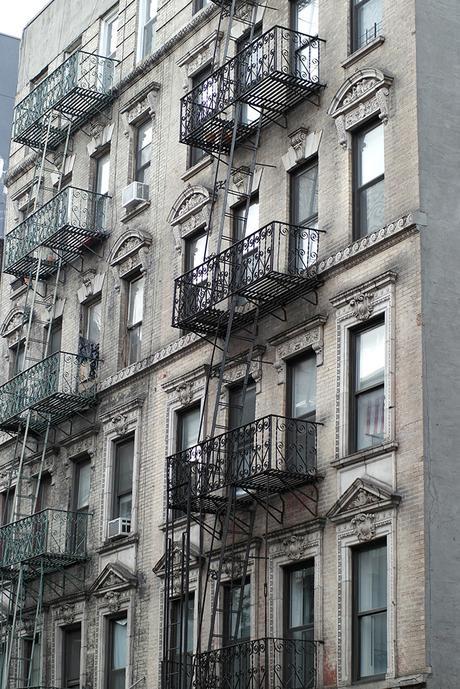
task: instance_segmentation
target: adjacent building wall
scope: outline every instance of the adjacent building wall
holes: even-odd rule
[[[8,167],[9,152],[10,148],[12,119],[17,82],[20,39],[0,33],[0,238],[3,238],[6,206],[6,200],[3,185],[3,179]]]

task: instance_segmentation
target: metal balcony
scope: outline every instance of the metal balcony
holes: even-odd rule
[[[278,689],[317,689],[317,641],[301,639],[267,638],[241,641],[209,652],[186,656],[163,663],[163,686],[167,689],[210,689],[265,689],[274,687]]]
[[[5,236],[3,272],[20,277],[35,276],[40,256],[41,260],[39,278],[43,280],[56,270],[59,255],[65,264],[76,259],[86,248],[108,236],[108,196],[74,187],[66,187],[60,192]]]
[[[262,113],[262,126],[266,125],[286,113],[304,99],[313,97],[323,85],[320,80],[320,50],[321,40],[280,26],[275,26],[253,41],[235,56],[215,71],[181,99],[181,121],[180,142],[201,148],[208,152],[230,151],[235,113],[234,106],[238,101],[243,105],[235,143],[243,141],[258,126],[257,114],[247,108],[253,108]]]
[[[0,569],[7,570],[18,568],[22,564],[26,564],[30,576],[35,571],[38,575],[42,569],[45,574],[84,560],[87,556],[87,535],[89,514],[64,511],[53,509],[46,509],[31,516],[23,518],[0,528]]]
[[[43,148],[48,137],[47,147],[54,150],[67,135],[68,123],[72,121],[72,131],[76,130],[105,107],[113,99],[114,70],[118,61],[82,51],[76,51],[41,82],[14,108],[13,140],[19,143],[38,148]],[[54,116],[49,127],[48,115],[53,112]]]
[[[304,294],[313,290],[319,283],[316,266],[319,246],[319,230],[277,222],[271,222],[175,280],[173,315],[173,326],[203,334],[225,334],[228,321],[228,298],[237,295],[248,302],[259,305],[259,315],[263,316]],[[249,303],[237,307],[231,326],[236,330],[252,319]]]
[[[170,508],[186,512],[190,508],[192,512],[202,511],[212,513],[221,509],[227,498],[227,491],[231,489],[239,491],[242,497],[247,497],[252,492],[275,494],[311,483],[316,483],[319,479],[316,466],[317,448],[317,426],[315,422],[270,415],[214,437],[188,449],[168,457],[168,503]]]
[[[96,384],[98,360],[79,354],[73,354],[61,351],[51,355],[18,374],[0,387],[0,430],[16,430],[18,426],[24,424],[27,412],[34,411],[32,424],[39,425],[49,420],[53,423],[67,419],[75,413],[92,406],[96,400]]]

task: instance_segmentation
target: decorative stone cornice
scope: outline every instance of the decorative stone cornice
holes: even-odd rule
[[[355,259],[360,260],[363,253],[371,251],[374,247],[377,248],[383,242],[387,241],[393,237],[397,239],[403,236],[403,233],[411,230],[416,232],[417,226],[413,214],[410,213],[361,239],[355,241],[351,244],[327,258],[321,260],[318,264],[318,274],[324,274],[329,271],[339,267],[345,263]]]
[[[196,390],[200,389],[204,386],[206,378],[206,367],[203,365],[194,370],[182,375],[171,378],[162,384],[162,389],[168,394],[172,395],[180,401],[183,406],[190,404],[193,399],[194,394]]]
[[[96,274],[89,271],[82,276],[83,285],[77,290],[77,296],[80,303],[82,303],[100,293],[101,293],[105,275],[105,273],[100,273]]]
[[[322,130],[310,132],[307,128],[301,127],[289,134],[290,144],[286,154],[281,158],[286,172],[291,170],[313,156],[318,152],[322,136]]]
[[[286,369],[285,360],[310,348],[316,353],[317,359],[317,367],[323,364],[323,328],[328,316],[319,315],[292,328],[269,340],[269,344],[275,347],[276,352],[274,366],[278,374],[278,383],[281,384],[285,382],[285,371]]]
[[[117,241],[112,248],[109,258],[110,265],[118,268],[119,277],[123,278],[133,271],[138,269],[144,273],[146,269],[146,257],[152,238],[148,233],[137,230],[127,230]]]
[[[390,284],[394,284],[397,279],[397,274],[393,271],[386,271],[386,272],[362,284],[355,288],[342,292],[331,299],[331,304],[338,309],[347,304],[352,315],[360,320],[365,320],[369,318],[373,311],[374,306],[373,301],[375,293]]]
[[[184,55],[177,61],[177,66],[185,68],[187,79],[201,69],[203,65],[211,61],[214,55],[214,45],[217,40],[216,57],[216,63],[218,63],[219,47],[223,36],[223,32],[219,32],[215,30],[199,43],[195,45]],[[186,81],[186,86],[188,89],[188,81]]]
[[[25,174],[31,169],[33,168],[37,159],[38,155],[36,152],[30,154],[17,164],[9,169],[6,173],[4,177],[3,184],[7,187],[11,186],[18,178]]]
[[[334,522],[349,522],[360,540],[370,540],[375,532],[375,521],[374,512],[387,510],[398,506],[402,497],[392,491],[391,487],[369,477],[356,479],[340,497],[329,511],[327,517]]]
[[[198,185],[193,186],[189,185],[179,196],[174,203],[168,215],[168,223],[172,226],[174,235],[176,251],[180,252],[182,248],[182,239],[199,228],[207,225],[209,215],[206,207],[210,199],[210,192],[205,187]]]

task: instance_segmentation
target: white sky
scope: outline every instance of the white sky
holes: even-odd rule
[[[25,26],[50,0],[0,0],[0,33],[8,34],[13,36],[20,37]]]

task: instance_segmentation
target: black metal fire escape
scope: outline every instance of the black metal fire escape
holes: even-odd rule
[[[317,502],[316,423],[271,414],[244,424],[245,399],[255,358],[261,356],[257,341],[260,318],[281,313],[289,303],[300,297],[316,305],[319,230],[275,220],[250,234],[245,234],[257,166],[261,130],[270,125],[286,126],[286,114],[304,99],[317,103],[322,86],[319,73],[321,40],[278,25],[257,36],[254,30],[259,5],[250,3],[250,17],[236,0],[215,0],[220,9],[219,29],[226,24],[223,63],[182,99],[180,141],[214,155],[215,175],[208,227],[216,238],[203,263],[175,280],[173,326],[199,334],[212,344],[198,444],[167,458],[167,501],[162,689],[267,689],[273,687],[309,689],[316,686],[316,642],[270,637],[268,619],[268,534],[275,524],[283,523],[283,495],[289,493],[315,516]],[[246,182],[236,200],[245,204],[242,239],[233,243],[226,230],[231,214],[232,177],[242,172]],[[247,581],[251,569],[258,577],[258,614],[256,638],[246,636]],[[240,365],[242,391],[233,411],[240,422],[230,431],[224,421],[231,408],[226,392],[229,367]],[[233,21],[245,21],[250,31],[243,48],[233,56],[227,55]],[[197,590],[192,591],[190,573],[193,556],[198,562]],[[196,624],[192,632],[190,604],[195,598]],[[235,163],[243,150],[248,159],[243,166]],[[220,179],[222,167],[226,172],[225,179]]]
[[[22,320],[18,332],[13,377],[0,387],[0,429],[15,439],[0,531],[0,584],[2,603],[0,612],[1,682],[2,689],[34,686],[45,682],[41,665],[36,668],[37,646],[43,638],[43,605],[46,586],[52,599],[82,589],[82,572],[72,573],[72,567],[85,562],[89,514],[55,509],[41,509],[39,501],[46,455],[63,425],[95,405],[98,353],[85,347],[74,353],[51,350],[51,333],[59,291],[64,286],[66,265],[76,268],[76,260],[107,237],[107,197],[88,190],[62,185],[70,136],[101,111],[113,100],[113,80],[116,61],[77,50],[41,82],[14,109],[13,140],[34,150],[36,158],[25,219],[5,236],[3,272],[20,279],[26,288]],[[46,322],[38,320],[37,308],[40,304],[50,314]],[[45,187],[51,171],[57,173],[57,185]],[[42,325],[43,337],[38,336],[37,325]],[[25,629],[31,642],[25,643]]]

